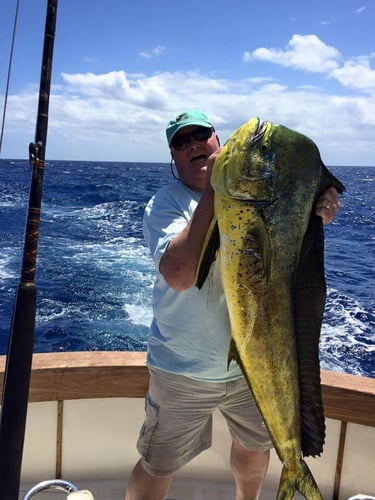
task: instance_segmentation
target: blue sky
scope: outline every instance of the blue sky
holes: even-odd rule
[[[375,165],[375,46],[373,32],[375,21],[375,0],[304,0],[256,2],[249,0],[185,1],[155,0],[59,0],[56,33],[46,159],[169,162],[169,154],[164,133],[166,123],[183,110],[193,107],[203,108],[213,120],[222,142],[239,126],[254,116],[282,124],[306,134],[316,142],[326,165]],[[34,140],[46,5],[45,0],[21,0],[1,158],[26,158],[29,142]],[[2,104],[6,83],[6,76],[15,9],[15,0],[0,0],[0,98]]]

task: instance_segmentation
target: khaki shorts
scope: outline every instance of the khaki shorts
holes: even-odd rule
[[[211,446],[212,438],[212,413],[217,407],[226,419],[229,429],[247,450],[267,450],[273,447],[267,430],[257,409],[246,382],[243,378],[224,383],[211,383],[203,382],[150,367],[150,383],[145,402],[145,420],[140,432],[137,447],[142,457],[142,465],[148,473],[158,476],[170,475],[178,470],[200,453]]]

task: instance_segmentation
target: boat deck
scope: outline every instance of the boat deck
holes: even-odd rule
[[[182,479],[175,479],[166,500],[235,500],[235,489],[233,484],[227,483],[195,482],[189,481]],[[76,482],[75,484],[81,488],[88,489],[92,492],[96,500],[124,500],[124,495],[126,482],[122,480],[109,480],[105,481],[88,481]],[[37,497],[43,500],[58,500],[64,498],[64,492],[46,492]],[[276,496],[276,491],[264,491],[259,500],[274,500]],[[23,485],[20,498],[34,485]],[[304,498],[298,494],[293,498],[298,499]]]

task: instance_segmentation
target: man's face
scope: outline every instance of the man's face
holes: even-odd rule
[[[177,172],[182,182],[195,191],[202,191],[205,185],[207,168],[207,158],[219,148],[218,140],[215,132],[209,129],[203,127],[191,125],[183,128],[176,133],[171,143],[171,153],[176,165]]]

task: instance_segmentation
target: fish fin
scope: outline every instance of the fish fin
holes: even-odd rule
[[[301,442],[303,456],[315,456],[321,454],[325,438],[325,422],[321,391],[319,355],[319,340],[326,299],[326,284],[324,270],[324,234],[321,218],[312,213],[308,225],[301,248],[296,276],[294,296],[294,316],[295,320],[301,405]]]
[[[239,354],[233,338],[231,338],[230,343],[228,354],[228,363],[227,367],[229,368],[231,361],[235,361],[238,363],[242,370],[243,370],[243,368]]]
[[[340,193],[341,194],[346,190],[344,185],[342,184],[340,180],[335,177],[322,162],[321,164],[322,170],[321,179],[321,183],[319,187],[319,195],[325,190],[330,187],[332,186],[336,188],[339,194]]]
[[[308,225],[301,248],[296,276],[295,287],[294,310],[298,356],[299,381],[301,400],[301,444],[303,456],[315,456],[321,454],[325,439],[325,422],[321,391],[319,352],[319,340],[325,305],[326,295],[326,285],[324,269],[324,232],[321,218],[312,213]],[[322,170],[319,194],[329,187],[334,186],[340,194],[345,190],[344,185],[321,163]]]
[[[211,265],[215,261],[216,253],[220,246],[220,237],[218,224],[216,219],[213,219],[208,230],[201,254],[200,259],[197,270],[196,281],[196,286],[201,289],[208,275]]]
[[[282,470],[279,486],[276,499],[279,500],[290,500],[293,498],[296,491],[302,494],[307,500],[323,500],[322,495],[314,479],[310,470],[305,462],[302,459],[299,464],[298,470],[291,470],[284,466]]]

